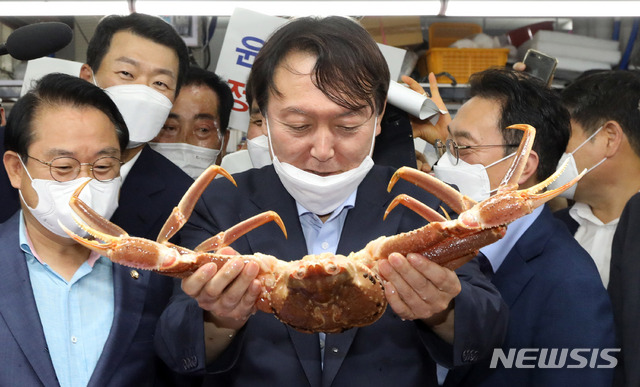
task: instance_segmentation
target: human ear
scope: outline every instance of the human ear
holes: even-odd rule
[[[12,151],[6,151],[3,156],[3,160],[4,166],[12,186],[17,189],[21,189],[22,177],[22,173],[23,167],[20,161],[20,156],[16,152]]]
[[[527,181],[531,179],[533,184],[529,184],[532,185],[537,184],[536,175],[537,170],[539,163],[539,157],[535,151],[531,150],[528,157],[518,183],[520,185],[524,185]]]

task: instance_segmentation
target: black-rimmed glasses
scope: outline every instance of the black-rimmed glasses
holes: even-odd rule
[[[459,156],[460,150],[479,148],[504,147],[516,147],[520,144],[510,144],[488,145],[459,145],[452,139],[447,139],[445,143],[441,139],[437,139],[435,145],[436,150],[438,158],[442,157],[447,151],[452,158],[453,165],[457,165],[459,161]]]
[[[65,182],[73,180],[79,176],[82,166],[88,165],[94,178],[99,181],[109,181],[119,176],[120,168],[124,163],[118,158],[109,156],[98,158],[94,163],[82,163],[78,160],[72,157],[59,157],[55,158],[50,162],[43,161],[28,155],[27,157],[37,161],[49,167],[50,173],[53,179],[59,182]]]

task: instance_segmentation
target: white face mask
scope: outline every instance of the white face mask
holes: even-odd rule
[[[600,126],[594,133],[575,149],[570,153],[564,152],[558,163],[557,168],[558,169],[568,160],[567,166],[563,173],[553,182],[548,187],[548,189],[556,189],[576,178],[579,174],[576,163],[574,158],[574,154],[597,134],[604,127]],[[573,200],[579,182],[560,194],[558,196]],[[588,169],[586,173],[588,173],[604,162],[607,158],[605,157],[595,165]]]
[[[164,95],[148,86],[140,84],[128,84],[124,85],[118,85],[109,87],[104,90],[112,99],[123,117],[129,131],[129,140],[128,149],[134,148],[150,141],[157,136],[166,121],[172,107],[172,102]],[[93,75],[94,84],[99,87],[95,79]]]
[[[69,200],[76,189],[88,180],[91,180],[78,197],[99,214],[108,219],[112,216],[118,206],[118,198],[123,179],[120,176],[109,181],[102,182],[86,177],[64,182],[58,182],[54,180],[32,179],[23,162],[24,167],[31,181],[31,185],[38,195],[38,203],[36,208],[29,207],[20,192],[23,201],[32,214],[42,225],[55,234],[65,238],[71,238],[60,226],[58,220],[77,235],[84,236],[88,234],[78,226],[72,217],[73,211],[69,205]]]
[[[457,165],[452,165],[452,157],[449,153],[445,153],[438,161],[433,168],[436,178],[446,183],[456,185],[461,193],[478,202],[489,198],[492,192],[490,185],[490,180],[486,170],[490,167],[499,163],[515,155],[515,152],[485,167],[480,164],[470,164],[459,158]]]
[[[191,177],[195,180],[206,168],[215,163],[220,152],[220,150],[197,146],[185,143],[161,143],[149,142],[150,147],[164,156],[175,164]]]
[[[247,149],[249,153],[250,158],[254,168],[261,168],[272,163],[269,147],[269,141],[267,135],[261,135],[251,139],[247,139]]]
[[[374,147],[378,116],[376,115],[374,122],[374,128],[372,138],[372,144],[369,153],[358,167],[336,175],[320,176],[302,170],[288,163],[281,163],[273,153],[273,165],[284,187],[295,200],[306,209],[318,215],[330,214],[353,193],[374,165],[371,155]],[[272,151],[273,147],[270,138],[270,131],[268,119],[265,115],[265,120]]]

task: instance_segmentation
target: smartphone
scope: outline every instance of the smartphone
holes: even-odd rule
[[[558,63],[557,59],[536,50],[530,49],[526,53],[523,62],[526,66],[525,72],[530,74],[543,80],[546,84],[550,86]]]

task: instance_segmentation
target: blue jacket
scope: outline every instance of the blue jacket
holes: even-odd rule
[[[509,307],[510,313],[508,333],[502,347],[505,354],[511,349],[531,348],[539,350],[543,348],[571,349],[578,348],[598,349],[598,365],[608,365],[608,361],[600,358],[599,349],[616,348],[611,303],[592,259],[547,207],[515,244],[493,277],[492,281]],[[447,376],[445,387],[458,386],[475,386],[500,387],[527,386],[564,387],[569,386],[610,387],[614,368],[570,368],[566,366],[558,369],[538,367],[537,359],[525,363],[537,365],[533,368],[522,369],[502,367],[501,362],[496,369],[489,368],[489,359],[477,365],[452,370]],[[578,364],[568,356],[565,364]],[[580,356],[586,356],[589,363],[591,354],[584,352]],[[528,352],[526,356],[535,356],[537,352]],[[611,352],[611,356],[617,356],[618,352]]]

